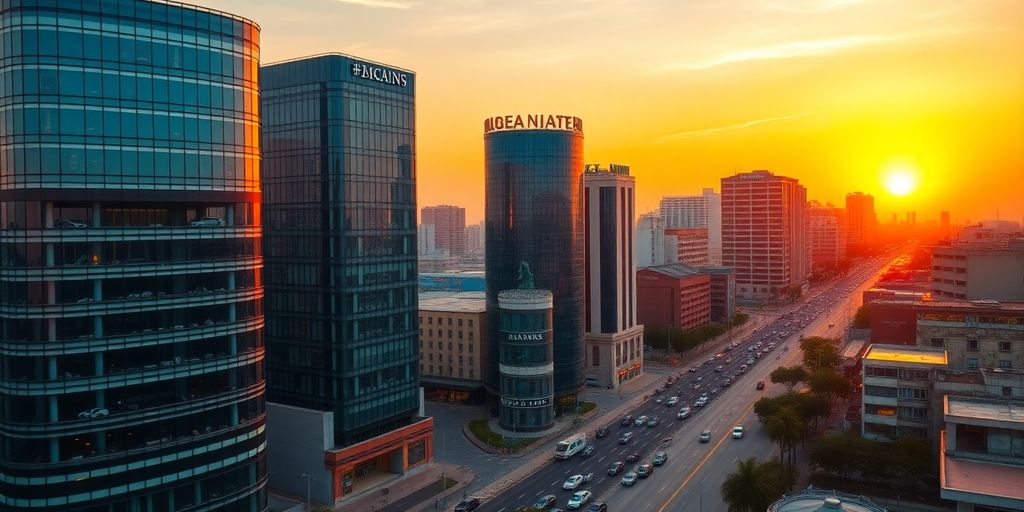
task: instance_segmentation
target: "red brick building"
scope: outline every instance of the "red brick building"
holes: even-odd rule
[[[637,284],[638,323],[655,328],[674,328],[689,329],[710,323],[710,295],[711,277],[694,268],[679,264],[667,264],[640,269],[637,273]]]

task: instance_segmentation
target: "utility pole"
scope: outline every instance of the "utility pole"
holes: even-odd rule
[[[306,504],[306,511],[311,512],[311,487],[310,482],[313,475],[304,473],[300,476],[306,478],[307,483]]]

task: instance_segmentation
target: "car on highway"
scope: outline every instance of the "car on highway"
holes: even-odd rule
[[[765,387],[765,382],[762,380],[757,382],[756,386],[755,386],[757,390],[763,390]]]
[[[743,437],[744,433],[744,427],[740,426],[735,426],[733,430],[732,431],[732,438],[735,439],[740,439]]]
[[[661,404],[663,401],[662,397],[659,396],[659,397],[655,399],[655,403],[657,404]]]
[[[624,432],[619,436],[618,443],[624,445],[628,444],[632,441],[633,437],[633,432]]]
[[[625,463],[620,461],[616,461],[610,466],[607,472],[609,476],[613,476],[617,475],[623,471],[625,467]]]
[[[699,441],[703,443],[705,442],[709,442],[711,438],[711,433],[709,430],[705,430],[699,433]]]
[[[659,419],[653,416],[648,419],[647,424],[648,427],[654,427],[658,425]]]
[[[669,407],[675,406],[677,405],[679,401],[678,397],[674,396],[671,396],[666,403],[666,406]]]
[[[629,463],[639,461],[641,457],[640,453],[638,451],[634,451],[634,452],[628,455],[627,456],[625,461]]]
[[[587,445],[581,453],[582,458],[583,457],[588,457],[594,454],[595,448],[593,445]]]
[[[659,466],[664,464],[667,460],[667,453],[664,451],[657,451],[652,458],[652,462],[655,466]]]
[[[639,415],[634,421],[634,426],[644,426],[648,420],[648,417],[645,415]]]
[[[677,419],[681,419],[680,420],[688,418],[690,415],[692,410],[688,407],[682,407],[677,414]]]
[[[557,497],[554,495],[546,495],[537,499],[537,500],[533,505],[534,508],[546,509],[554,506],[557,501]]]
[[[598,438],[602,438],[608,435],[610,430],[608,426],[603,426],[596,431],[596,437]]]
[[[708,400],[709,399],[705,396],[701,396],[695,401],[694,405],[697,407],[703,407],[707,404]]]
[[[723,367],[722,365],[718,365],[714,370],[714,372],[719,373],[723,371]]]
[[[575,510],[581,509],[580,508],[589,501],[592,495],[590,491],[584,490],[575,492],[572,497],[568,500],[567,508]]]
[[[455,512],[471,512],[475,510],[480,506],[481,502],[480,498],[473,497],[463,499],[457,504],[455,508]]]
[[[571,476],[567,478],[563,484],[562,488],[565,490],[574,490],[584,483],[584,476],[580,474],[576,474]]]
[[[620,426],[629,426],[633,423],[634,419],[635,418],[631,415],[625,415],[620,422]]]
[[[636,470],[637,476],[640,478],[646,478],[653,474],[654,468],[652,464],[648,463],[644,463],[639,465]]]
[[[593,503],[588,507],[587,512],[607,512],[608,509],[606,504],[602,502],[596,502],[598,503]]]
[[[637,475],[635,472],[631,471],[624,474],[621,480],[621,484],[624,486],[631,486],[635,484],[637,480]]]

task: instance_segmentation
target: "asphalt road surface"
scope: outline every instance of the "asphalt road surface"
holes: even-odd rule
[[[573,491],[561,489],[563,483],[570,475],[594,473],[593,480],[576,490],[590,490],[594,495],[590,502],[606,501],[610,511],[658,512],[690,510],[725,511],[726,507],[720,498],[719,487],[739,459],[753,456],[762,459],[771,455],[775,445],[762,430],[752,410],[754,402],[763,395],[781,393],[784,387],[770,384],[768,376],[776,366],[793,364],[801,359],[798,343],[799,336],[837,335],[859,306],[861,292],[873,284],[885,260],[874,258],[799,307],[760,328],[744,339],[734,341],[735,348],[702,362],[693,372],[684,367],[678,374],[679,381],[659,395],[653,396],[631,412],[633,416],[656,416],[660,420],[657,426],[620,426],[618,419],[610,427],[610,435],[598,440],[593,434],[600,425],[591,425],[587,432],[588,440],[596,449],[590,457],[575,456],[565,462],[552,459],[534,473],[481,505],[480,512],[511,512],[521,506],[533,504],[538,497],[553,493],[558,499],[556,507],[564,509]],[[668,462],[632,487],[620,486],[621,475],[609,476],[607,472],[612,463],[625,460],[628,454],[638,451],[646,462],[659,447],[668,453]],[[618,444],[618,435],[626,431],[634,432],[634,440],[627,445]],[[746,432],[742,439],[731,439],[731,429],[737,425],[745,426]],[[655,400],[678,395],[680,403],[670,408]],[[710,443],[698,443],[698,433],[705,428],[713,433]],[[764,351],[744,375],[740,369],[759,350]],[[690,406],[691,417],[678,421],[676,414],[682,406]],[[693,405],[703,393],[708,393],[709,402],[703,409]],[[755,390],[755,383],[763,379],[767,385],[764,391]],[[732,377],[732,386],[722,387],[723,380]],[[663,439],[673,436],[673,442],[665,446]],[[634,468],[637,463],[627,463],[627,471]],[[775,343],[775,349],[767,350],[768,343]]]

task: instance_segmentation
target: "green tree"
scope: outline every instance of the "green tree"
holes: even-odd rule
[[[870,304],[864,304],[856,312],[853,322],[853,328],[858,329],[868,329],[871,325],[871,311]]]
[[[791,467],[795,464],[796,448],[797,442],[803,438],[806,424],[800,417],[794,407],[786,405],[767,418],[765,422],[766,431],[771,439],[779,444],[780,463],[782,463],[784,455],[788,455],[787,465]]]
[[[926,439],[910,436],[905,436],[893,442],[889,451],[891,458],[891,469],[895,476],[907,480],[920,482],[926,479],[932,472],[932,461],[934,456],[930,444]]]
[[[803,365],[812,373],[818,369],[824,367],[834,368],[842,361],[839,353],[838,340],[814,336],[806,338],[800,341],[800,347],[803,353]]]
[[[825,436],[814,442],[809,452],[809,462],[823,471],[844,479],[850,478],[858,468],[858,461],[863,450],[863,439],[850,432],[844,432],[837,435]]]
[[[792,392],[794,386],[798,383],[807,379],[808,375],[806,370],[800,365],[789,367],[781,366],[772,371],[770,375],[771,382],[784,384],[787,388],[787,392]]]
[[[812,373],[808,380],[811,392],[823,398],[827,402],[829,414],[836,400],[840,398],[844,399],[849,397],[853,390],[852,386],[849,381],[834,370],[827,367],[823,367]]]
[[[727,476],[720,489],[723,500],[727,503],[729,512],[762,512],[772,503],[782,496],[787,477],[792,474],[782,471],[782,465],[777,463],[768,463],[762,464],[752,457],[745,460],[738,461],[736,470]]]

